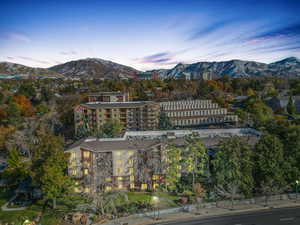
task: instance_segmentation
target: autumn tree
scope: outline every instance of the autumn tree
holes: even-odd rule
[[[18,95],[13,98],[13,102],[19,107],[22,115],[26,117],[34,116],[35,110],[30,101],[26,96],[20,95]]]

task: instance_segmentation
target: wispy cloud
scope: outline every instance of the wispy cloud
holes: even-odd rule
[[[203,26],[199,26],[193,29],[187,40],[189,41],[198,39],[213,33],[218,31],[234,23],[234,20],[221,20],[223,21],[218,21],[214,23],[212,23],[208,25]]]
[[[30,57],[22,56],[18,56],[19,59],[24,59],[22,60],[30,61],[35,63],[44,64],[52,64],[50,62],[36,59]]]
[[[63,55],[70,56],[79,54],[77,52],[73,50],[74,51],[61,51],[60,54]]]
[[[8,40],[23,42],[27,43],[31,42],[31,40],[29,36],[24,33],[20,32],[10,31],[3,31],[1,32],[0,30],[0,38]]]
[[[264,32],[261,33],[256,35],[249,38],[249,41],[263,41],[276,38],[284,38],[300,36],[300,23],[296,23],[296,24],[291,25],[279,28],[278,28]]]
[[[15,60],[15,58],[13,57],[7,56],[6,58],[9,60]]]
[[[176,61],[175,57],[188,51],[190,50],[188,49],[183,49],[183,50],[172,52],[166,51],[153,54],[140,58],[134,60],[142,64],[149,64],[166,65],[172,65],[177,64],[182,62],[177,60]]]

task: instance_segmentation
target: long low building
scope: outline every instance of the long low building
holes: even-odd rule
[[[182,130],[158,131],[126,132],[122,138],[113,138],[101,139],[93,138],[83,139],[73,144],[66,152],[70,153],[70,160],[68,170],[69,174],[76,179],[78,184],[77,191],[82,192],[90,193],[113,190],[138,190],[155,189],[164,182],[164,170],[162,165],[166,157],[164,149],[170,144],[174,145],[182,149],[185,147],[185,136],[192,134],[197,134],[208,149],[213,149],[220,141],[233,136],[238,136],[252,144],[256,143],[261,133],[253,129],[205,129],[203,130],[196,130],[190,131]]]
[[[175,101],[161,102],[160,105],[162,113],[165,113],[172,123],[173,126],[178,127],[190,127],[202,125],[220,124],[229,123],[234,123],[238,122],[238,116],[236,115],[230,114],[226,108],[220,108],[218,104],[214,103],[210,100],[182,100],[180,101]]]

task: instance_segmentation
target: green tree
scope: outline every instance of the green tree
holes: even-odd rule
[[[207,151],[205,147],[200,138],[196,135],[192,135],[188,137],[187,136],[186,141],[187,147],[183,154],[185,154],[183,156],[184,168],[186,172],[191,174],[192,176],[192,187],[194,187],[196,182],[196,178],[198,178],[202,176],[208,176],[208,170],[209,172],[208,163],[208,159],[209,159]]]
[[[171,191],[177,191],[177,186],[179,182],[181,176],[182,166],[182,161],[181,150],[173,145],[169,145],[166,150],[166,178],[165,178],[167,189]]]
[[[164,112],[160,113],[159,122],[159,128],[163,130],[173,129],[172,128],[172,124],[169,118],[166,114],[167,113],[162,113]]]
[[[97,132],[96,136],[102,137],[105,138],[111,138],[116,137],[120,134],[123,129],[123,125],[117,120],[109,120],[103,124]]]
[[[11,102],[8,106],[7,111],[6,109],[7,115],[8,124],[16,126],[17,125],[22,121],[21,111],[19,107],[18,108],[17,104]]]
[[[285,167],[284,163],[284,159],[283,146],[280,140],[275,136],[268,133],[264,133],[266,134],[262,135],[259,141],[255,147],[255,177],[256,185],[262,193],[266,195],[266,205],[268,200],[268,196],[271,194],[279,193],[285,186],[284,170],[282,169]]]
[[[30,172],[29,165],[30,167],[30,163],[25,161],[24,160],[20,155],[16,148],[12,148],[9,152],[8,163],[8,167],[5,171],[4,177],[5,176],[7,180],[8,178],[8,183],[11,185],[16,185],[21,181],[25,179],[30,177],[29,170]]]
[[[38,143],[34,145],[33,150],[34,155],[33,158],[33,176],[40,185],[44,195],[48,198],[53,200],[53,208],[56,208],[56,199],[63,196],[71,191],[72,187],[72,181],[65,173],[68,163],[68,155],[64,153],[63,144],[62,139],[58,137],[44,131],[40,131],[39,136]]]
[[[291,115],[295,114],[296,112],[296,107],[292,98],[292,96],[290,96],[289,99],[288,103],[286,108],[288,113]]]
[[[251,149],[247,143],[238,137],[234,137],[220,143],[217,147],[215,157],[213,161],[213,167],[215,179],[215,186],[218,193],[222,196],[226,197],[230,197],[232,204],[233,209],[233,199],[241,194],[248,196],[252,191],[254,183],[252,173],[253,166],[252,159],[252,153]]]

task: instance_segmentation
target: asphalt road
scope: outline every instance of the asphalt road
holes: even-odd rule
[[[280,208],[263,210],[254,212],[250,212],[233,214],[229,215],[217,216],[202,218],[197,219],[164,223],[157,223],[160,225],[219,225],[300,225],[300,207],[293,207],[289,208]]]

